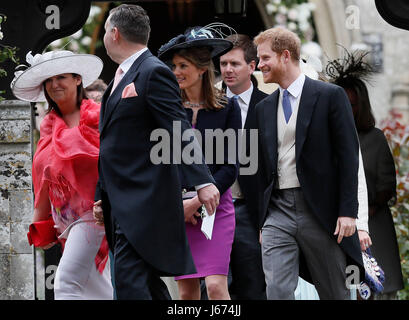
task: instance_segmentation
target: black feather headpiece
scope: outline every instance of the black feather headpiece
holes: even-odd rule
[[[353,53],[348,52],[346,48],[343,47],[344,51],[344,57],[339,59],[331,60],[327,65],[325,71],[330,81],[334,83],[339,85],[351,82],[354,82],[354,80],[359,80],[369,82],[371,78],[376,72],[372,66],[369,63],[365,62],[365,57],[371,52],[367,51],[357,51]]]

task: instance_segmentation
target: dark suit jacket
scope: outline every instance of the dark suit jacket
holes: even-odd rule
[[[356,218],[358,207],[357,193],[358,177],[358,151],[359,145],[350,103],[343,89],[335,85],[310,79],[306,76],[297,116],[295,146],[297,175],[306,202],[312,212],[325,229],[332,235],[336,228],[337,217],[343,216]],[[259,169],[257,174],[262,192],[259,198],[259,228],[261,229],[265,220],[268,206],[277,176],[277,113],[279,89],[256,105],[256,119],[259,130]],[[357,232],[352,237],[344,237],[340,245],[349,258],[348,262],[362,267],[362,257]]]
[[[239,131],[237,130],[241,129],[241,118],[240,107],[235,103],[233,99],[229,99],[228,103],[225,105],[223,109],[215,110],[208,110],[202,109],[198,111],[196,125],[195,127],[201,134],[202,139],[201,144],[204,153],[207,147],[212,149],[212,159],[206,159],[206,162],[214,179],[221,196],[232,185],[237,177],[238,171],[237,146]],[[229,144],[234,142],[224,138],[223,161],[218,161],[217,156],[217,140],[206,141],[206,130],[213,130],[220,129],[224,132],[229,129],[233,129],[235,133],[236,152],[233,155],[233,149],[230,150],[231,154],[229,156]],[[190,108],[186,108],[187,118],[191,124],[193,112]],[[183,182],[186,179],[182,178]]]
[[[151,148],[159,142],[150,141],[151,131],[161,128],[170,133],[170,143],[172,143],[173,121],[180,121],[182,130],[191,128],[187,120],[182,106],[179,87],[175,77],[169,68],[162,62],[151,54],[148,50],[137,59],[109,97],[113,82],[108,86],[102,101],[100,119],[100,137],[99,180],[96,191],[95,200],[102,199],[103,205],[105,227],[108,241],[112,250],[111,214],[115,218],[127,239],[142,258],[164,275],[190,274],[196,272],[186,237],[181,191],[181,186],[177,164],[153,164],[150,157]],[[188,184],[193,186],[214,181],[205,163],[188,165],[180,165]],[[122,99],[121,94],[125,86],[133,82],[138,96]],[[182,149],[189,142],[182,142]]]
[[[258,188],[257,178],[256,174],[252,175],[238,175],[238,182],[245,199],[247,208],[247,212],[250,214],[256,228],[257,228],[258,224],[258,199],[259,195]],[[243,128],[245,129],[246,137],[246,144],[245,148],[247,157],[250,155],[250,133],[249,129],[257,129],[256,117],[255,108],[256,104],[268,96],[267,94],[261,91],[256,87],[254,87],[249,104],[246,120]],[[243,166],[241,163],[239,167],[247,167],[248,165]]]

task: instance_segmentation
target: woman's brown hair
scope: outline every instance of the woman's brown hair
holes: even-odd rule
[[[214,84],[215,80],[214,71],[215,70],[213,62],[211,58],[210,50],[206,47],[191,47],[193,48],[182,49],[174,53],[186,59],[193,64],[198,68],[204,68],[208,69],[203,73],[202,85],[203,87],[203,94],[205,102],[205,108],[212,109],[219,109],[223,108],[225,103],[227,103],[227,99],[223,92],[215,87]],[[188,99],[183,89],[181,91],[182,102]]]
[[[45,82],[44,80],[43,85],[44,94],[48,103],[48,109],[46,110],[46,114],[47,114],[53,110],[55,110],[58,115],[62,117],[62,114],[56,102],[53,101],[48,94],[45,87]],[[78,108],[79,110],[83,99],[88,99],[86,92],[81,81],[81,82],[77,87],[77,97],[76,104]],[[73,73],[72,74],[73,77],[81,77],[80,75]]]

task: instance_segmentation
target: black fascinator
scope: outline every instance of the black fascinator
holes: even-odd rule
[[[357,101],[351,104],[354,114],[354,118],[356,126],[358,132],[370,130],[375,124],[375,120],[372,113],[370,103],[368,91],[365,82],[369,82],[371,78],[376,72],[372,66],[369,63],[365,62],[365,57],[371,52],[365,51],[366,52],[358,51],[351,53],[344,48],[344,57],[340,59],[336,59],[329,62],[326,67],[325,71],[328,77],[330,78],[329,81],[343,88],[347,91],[349,89],[356,93]]]
[[[371,78],[376,72],[372,66],[369,63],[365,62],[365,59],[370,52],[368,51],[357,51],[353,53],[348,52],[346,48],[343,47],[344,51],[344,57],[342,58],[333,60],[328,63],[325,70],[326,74],[329,78],[330,82],[334,83],[343,87],[358,80],[366,82],[370,82]]]

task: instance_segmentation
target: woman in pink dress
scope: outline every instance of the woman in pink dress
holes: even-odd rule
[[[69,51],[55,51],[33,56],[29,53],[26,60],[32,65],[23,72],[18,72],[12,83],[12,89],[15,96],[23,100],[35,102],[47,100],[49,109],[41,124],[40,137],[33,160],[32,176],[35,197],[33,223],[30,227],[41,224],[45,221],[49,222],[48,234],[54,234],[54,240],[41,234],[36,239],[42,241],[33,243],[45,250],[58,242],[62,243],[63,253],[56,272],[54,284],[54,295],[56,300],[81,299],[113,299],[113,294],[108,261],[108,247],[104,227],[96,225],[92,212],[94,200],[94,194],[98,176],[99,134],[98,128],[100,105],[87,97],[83,88],[98,78],[103,66],[102,61],[97,56],[86,54],[75,54]],[[30,228],[29,239],[34,238],[34,234]]]
[[[216,37],[213,32],[205,27],[195,27],[186,31],[184,35],[179,35],[160,48],[158,57],[170,65],[180,86],[182,99],[188,119],[196,130],[207,164],[215,180],[221,196],[219,205],[216,211],[213,232],[211,240],[207,239],[201,230],[202,220],[200,216],[201,204],[194,192],[190,191],[192,198],[183,201],[185,215],[186,231],[197,273],[175,277],[181,299],[200,299],[200,279],[205,279],[209,299],[230,299],[227,283],[227,278],[235,226],[235,214],[230,187],[234,182],[238,174],[237,155],[237,144],[233,155],[229,153],[229,143],[237,143],[238,132],[241,127],[241,118],[239,106],[232,100],[227,99],[221,92],[214,87],[214,68],[212,59],[230,50],[232,46],[232,42]],[[220,129],[225,133],[227,129],[234,130],[235,142],[224,140],[223,149],[218,148],[214,140],[208,142],[204,135],[208,129],[213,130]],[[205,150],[213,150],[213,158],[207,159]],[[218,160],[217,154],[221,149],[223,161]]]

